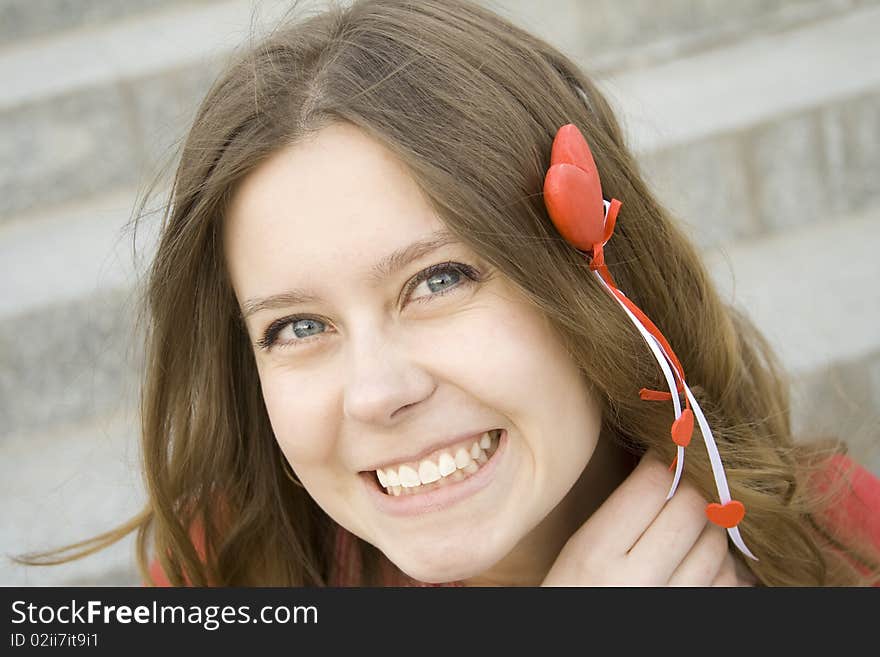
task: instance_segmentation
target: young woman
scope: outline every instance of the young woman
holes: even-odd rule
[[[650,194],[604,97],[573,63],[549,45],[466,0],[365,0],[281,26],[224,71],[204,100],[185,143],[146,294],[149,327],[142,410],[148,505],[132,522],[85,545],[87,554],[138,529],[140,564],[147,582],[204,585],[628,585],[850,585],[880,581],[880,533],[874,520],[880,497],[878,481],[842,454],[841,443],[806,445],[791,436],[786,380],[766,342],[746,318],[720,300],[694,247]],[[599,204],[598,237],[577,246],[567,225],[591,201]],[[576,167],[570,188],[550,174],[553,166]]]

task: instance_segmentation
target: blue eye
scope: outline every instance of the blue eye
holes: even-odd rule
[[[463,280],[465,284],[481,281],[480,274],[470,266],[453,262],[445,262],[430,267],[418,273],[405,287],[405,296],[408,301],[412,292],[421,282],[426,282],[430,293],[412,299],[420,303],[429,301],[461,287],[459,283]],[[325,324],[322,320],[308,316],[294,316],[277,320],[268,327],[264,335],[257,343],[263,350],[268,350],[275,346],[283,348],[298,346],[320,336],[324,332],[315,330]],[[293,336],[278,342],[279,333],[291,331]]]
[[[454,283],[459,282],[464,274],[459,268],[448,266],[445,264],[438,267],[433,267],[420,272],[407,289],[408,294],[407,298],[411,298],[409,295],[417,286],[423,282],[427,283],[432,294],[415,298],[414,300],[419,302],[444,294],[455,287]],[[440,286],[439,291],[433,292],[433,286]],[[450,278],[453,284],[449,284]]]

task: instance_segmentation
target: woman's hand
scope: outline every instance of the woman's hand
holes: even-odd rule
[[[725,530],[708,521],[705,512],[707,502],[691,484],[682,481],[673,497],[667,503],[665,499],[672,482],[672,472],[649,451],[630,475],[568,540],[541,586],[753,586],[757,580],[748,570],[737,563],[730,551]]]

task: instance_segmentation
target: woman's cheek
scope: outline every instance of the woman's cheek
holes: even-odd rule
[[[320,398],[320,391],[316,385],[304,388],[300,378],[280,370],[273,372],[266,372],[260,376],[264,399],[272,428],[280,447],[287,458],[295,463],[319,462],[326,459],[333,447],[333,441],[320,439],[332,431],[332,427],[322,425],[321,418],[326,422],[328,415],[320,411],[323,407]]]

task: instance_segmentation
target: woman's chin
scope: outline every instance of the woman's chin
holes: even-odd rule
[[[417,556],[411,552],[405,555],[386,554],[396,567],[410,577],[420,582],[436,584],[469,579],[477,576],[491,567],[490,561],[477,555],[473,550],[461,551],[438,550],[432,553],[420,552]]]
[[[482,571],[481,569],[467,568],[459,564],[452,565],[434,568],[426,568],[423,563],[413,568],[404,568],[398,565],[398,568],[408,576],[420,582],[432,584],[439,584],[469,579],[476,576]]]

